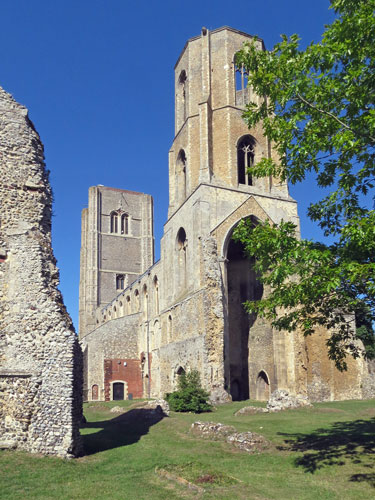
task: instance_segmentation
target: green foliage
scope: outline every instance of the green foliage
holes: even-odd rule
[[[308,216],[322,228],[325,235],[333,237],[335,244],[327,245],[298,239],[296,226],[289,222],[283,222],[277,226],[267,222],[261,223],[254,229],[250,223],[242,222],[235,233],[235,238],[243,242],[249,255],[257,257],[256,267],[262,281],[270,287],[271,293],[260,302],[247,304],[248,310],[270,319],[276,328],[290,330],[299,328],[307,335],[313,333],[317,325],[323,325],[333,332],[328,342],[329,355],[340,369],[346,369],[345,357],[348,349],[355,357],[361,355],[361,346],[356,342],[353,316],[365,304],[365,315],[369,323],[375,321],[375,216],[370,195],[375,183],[375,15],[375,0],[331,0],[331,5],[337,15],[335,21],[327,27],[319,43],[311,43],[304,51],[300,50],[298,35],[282,36],[282,41],[270,51],[259,51],[256,40],[244,47],[235,60],[247,70],[249,84],[257,94],[267,96],[260,105],[251,103],[243,115],[250,129],[261,122],[266,136],[272,141],[278,160],[264,158],[249,170],[254,177],[272,176],[293,183],[304,181],[307,172],[313,172],[318,186],[331,189],[329,194],[309,207]]]
[[[356,335],[362,342],[365,348],[365,356],[369,359],[375,359],[375,338],[373,325],[369,317],[366,304],[362,303],[361,307],[358,307],[356,311]]]
[[[193,412],[195,413],[208,412],[212,410],[212,406],[207,401],[209,394],[201,386],[200,376],[198,370],[193,370],[186,374],[182,373],[178,379],[178,390],[171,393],[167,394],[165,398],[168,402],[172,411],[181,412]]]
[[[362,341],[365,347],[366,356],[371,359],[375,359],[375,347],[374,334],[373,330],[369,328],[364,325],[363,325],[356,329],[356,334],[358,338]]]

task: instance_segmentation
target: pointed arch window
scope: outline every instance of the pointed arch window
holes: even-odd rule
[[[113,233],[118,233],[118,213],[116,212],[111,212],[110,217],[110,232]]]
[[[177,234],[176,242],[177,256],[177,260],[179,275],[179,293],[186,287],[186,276],[187,258],[186,254],[187,248],[187,236],[185,230],[181,226]]]
[[[148,291],[146,283],[145,285],[144,283],[142,291],[143,293],[143,302],[144,310],[145,312],[147,311],[148,295]]]
[[[157,276],[155,274],[153,282],[154,284],[154,294],[155,302],[154,300],[155,308],[155,314],[159,314],[159,284]]]
[[[178,79],[177,100],[177,105],[180,117],[180,121],[181,125],[183,124],[186,118],[186,84],[187,78],[186,71],[182,70],[180,74]]]
[[[186,180],[186,165],[187,161],[185,151],[181,148],[177,157],[177,174],[178,178],[177,182],[178,186],[178,199],[182,202],[186,197],[187,192],[186,185],[187,184]]]
[[[236,97],[235,101],[237,106],[244,106],[249,103],[250,92],[248,86],[248,75],[246,70],[243,64],[239,65],[236,64],[236,53],[234,57],[235,81]]]
[[[140,303],[139,292],[137,288],[134,293],[136,305],[136,312],[139,312],[140,310]]]
[[[169,343],[172,339],[173,334],[173,330],[172,315],[170,314],[168,315],[167,328],[167,340]]]
[[[239,141],[237,147],[237,157],[238,179],[238,184],[242,184],[252,186],[253,182],[252,176],[248,172],[248,168],[254,166],[255,150],[255,141],[253,137],[249,135],[244,135]]]
[[[129,215],[127,214],[122,214],[121,217],[121,234],[125,234],[125,235],[129,234]]]

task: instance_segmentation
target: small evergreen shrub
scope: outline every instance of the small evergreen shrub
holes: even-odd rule
[[[197,370],[193,370],[187,374],[183,373],[178,377],[178,390],[171,393],[167,393],[165,397],[169,404],[171,410],[178,412],[193,412],[195,413],[208,412],[212,410],[212,406],[207,401],[209,393],[202,388],[199,373]]]

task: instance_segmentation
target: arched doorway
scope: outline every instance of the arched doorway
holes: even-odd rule
[[[113,400],[124,400],[124,383],[122,382],[114,382],[113,385]]]
[[[179,385],[179,381],[181,376],[185,376],[186,374],[186,373],[185,369],[181,366],[180,365],[176,371],[175,369],[174,380],[174,385],[176,390],[178,389]]]
[[[178,376],[185,375],[185,371],[184,368],[183,368],[180,366],[177,371],[178,372],[176,372]]]
[[[98,400],[98,385],[96,384],[95,383],[92,387],[92,400]]]
[[[256,386],[256,399],[261,401],[265,401],[269,399],[270,395],[270,388],[269,379],[266,373],[262,370],[258,375],[257,377]]]
[[[254,315],[249,315],[246,311],[243,304],[247,301],[259,300],[263,293],[263,287],[257,279],[254,269],[254,258],[249,258],[245,255],[242,243],[234,241],[231,237],[232,232],[228,238],[226,256],[227,314],[227,330],[225,351],[226,357],[226,379],[229,384],[229,389],[233,400],[243,400],[256,396],[249,393],[249,359],[251,355],[249,351],[249,332],[256,319]],[[256,224],[256,219],[252,217],[252,222]]]

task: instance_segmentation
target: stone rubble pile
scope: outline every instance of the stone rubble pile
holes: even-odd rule
[[[219,440],[223,440],[235,447],[243,451],[250,452],[258,451],[267,447],[268,443],[264,437],[258,434],[251,432],[237,432],[235,428],[231,426],[227,426],[220,423],[210,422],[205,422],[197,421],[192,424],[191,431],[195,434],[208,439],[216,441]]]
[[[235,413],[235,416],[244,415],[248,415],[260,413],[268,413],[268,409],[267,408],[251,406],[247,406],[242,408]]]
[[[128,409],[118,406],[113,406],[115,407],[111,408],[110,412],[113,413],[123,413],[127,411],[128,411]]]
[[[273,392],[267,404],[267,410],[270,412],[275,412],[288,409],[292,409],[307,406],[311,406],[310,402],[306,396],[298,395],[294,396],[290,394],[287,390],[280,389]]]

